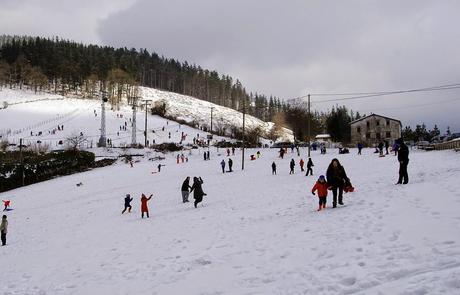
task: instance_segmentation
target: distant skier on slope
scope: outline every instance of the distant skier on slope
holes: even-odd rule
[[[144,218],[144,214],[145,212],[148,219],[149,217],[149,211],[147,203],[151,199],[153,195],[151,194],[148,198],[143,194],[142,193],[141,202],[141,218]]]
[[[193,190],[194,194],[195,203],[194,201],[194,207],[197,208],[197,205],[203,200],[203,196],[206,196],[207,194],[203,192],[202,186],[203,182],[202,178],[200,177],[194,177],[194,182],[191,188],[190,192],[190,194]]]
[[[122,212],[123,215],[128,209],[128,213],[131,213],[132,206],[130,205],[132,204],[130,204],[133,199],[134,198],[131,198],[130,194],[126,194],[126,196],[124,200],[124,208]]]
[[[315,184],[312,189],[312,194],[315,195],[315,191],[318,191],[319,205],[319,207],[317,211],[321,211],[321,210],[326,208],[327,196],[328,185],[324,176],[325,175],[321,175],[318,180]]]

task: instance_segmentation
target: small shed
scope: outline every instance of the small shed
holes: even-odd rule
[[[324,143],[327,148],[330,148],[332,144],[332,140],[330,134],[318,134],[317,136],[316,134],[315,141],[316,141],[321,144],[322,143]]]

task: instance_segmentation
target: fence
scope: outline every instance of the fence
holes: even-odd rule
[[[440,150],[451,149],[460,150],[460,139],[456,139],[454,140],[442,143],[434,144],[434,149],[436,150]]]

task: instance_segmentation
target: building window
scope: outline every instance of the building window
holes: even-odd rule
[[[366,138],[369,139],[370,139],[370,133],[366,133]]]
[[[376,122],[377,127],[378,126],[380,125],[380,121],[378,119]]]
[[[376,133],[376,137],[377,139],[381,139],[381,134],[380,133]]]
[[[390,120],[387,120],[386,123],[387,126],[391,125],[390,124]]]
[[[387,131],[386,134],[386,138],[391,138],[391,132]]]
[[[369,129],[370,125],[370,122],[368,121],[367,120],[366,125]]]
[[[361,133],[361,128],[359,127],[357,127],[357,133]]]

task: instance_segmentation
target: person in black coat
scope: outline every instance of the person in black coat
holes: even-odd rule
[[[294,171],[295,163],[294,159],[291,159],[290,164],[290,174],[294,174]]]
[[[407,146],[404,142],[402,138],[400,138],[396,140],[396,144],[398,145],[398,160],[400,164],[399,173],[399,178],[397,183],[395,184],[406,184],[409,182],[408,171],[407,173],[407,168],[409,161],[409,150]]]
[[[380,142],[378,145],[378,148],[380,156],[384,155],[383,154],[384,143],[381,141]]]
[[[233,166],[233,162],[231,158],[229,158],[228,161],[229,172],[233,172],[232,167]]]
[[[332,190],[333,194],[333,208],[337,207],[337,196],[338,198],[338,204],[344,205],[343,200],[343,189],[346,184],[350,183],[350,181],[346,174],[344,167],[339,163],[338,159],[334,158],[329,165],[327,171],[327,179],[328,187]]]
[[[194,182],[191,188],[190,192],[194,192],[194,197],[195,201],[194,203],[194,207],[197,208],[198,203],[202,202],[204,196],[208,195],[204,193],[202,188],[203,180],[200,178],[194,177]]]
[[[189,184],[190,178],[191,177],[186,177],[186,178],[183,183],[181,188],[181,192],[183,201],[183,203],[190,202],[188,201],[189,193],[189,189],[191,188]]]
[[[272,166],[272,175],[276,175],[276,164],[274,161],[271,166]]]
[[[130,194],[127,194],[124,200],[124,210],[122,212],[123,215],[127,209],[129,214],[130,213],[132,208],[132,205],[131,207],[130,202],[134,199],[132,198],[131,198]]]
[[[314,165],[311,159],[310,157],[307,163],[307,169],[306,176],[310,175],[309,174],[313,175],[313,170],[312,168]]]

